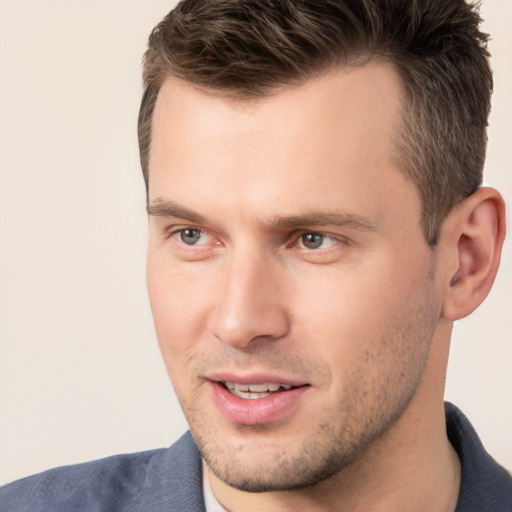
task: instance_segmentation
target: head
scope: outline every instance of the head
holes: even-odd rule
[[[308,2],[258,0],[201,2],[184,0],[152,31],[144,61],[143,81],[145,89],[140,110],[138,131],[141,162],[147,188],[149,178],[152,114],[160,88],[167,76],[174,76],[205,91],[242,100],[248,100],[263,97],[282,87],[300,83],[340,66],[359,66],[372,60],[390,62],[399,75],[403,90],[402,123],[396,128],[396,149],[401,169],[416,185],[422,202],[422,228],[429,245],[436,245],[441,223],[454,206],[481,185],[487,138],[486,131],[493,82],[486,47],[487,35],[478,30],[480,20],[475,6],[468,5],[465,1],[426,0],[422,2],[376,0]]]
[[[145,89],[139,121],[141,157],[147,187],[150,228],[148,259],[148,288],[159,343],[168,371],[197,444],[213,473],[231,486],[248,491],[278,491],[312,486],[354,465],[367,453],[387,452],[398,458],[406,436],[410,447],[425,438],[434,408],[440,415],[451,321],[482,301],[495,273],[503,230],[496,218],[504,213],[496,196],[480,188],[491,79],[477,14],[461,1],[296,1],[227,1],[181,2],[152,33],[144,65]]]

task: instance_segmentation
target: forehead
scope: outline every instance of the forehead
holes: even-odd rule
[[[332,121],[346,125],[356,125],[361,118],[368,118],[379,129],[386,125],[390,127],[398,121],[402,100],[400,79],[392,64],[381,61],[371,61],[362,66],[342,66],[298,85],[274,89],[266,96],[248,99],[237,99],[228,94],[216,91],[210,92],[173,77],[167,77],[160,90],[153,115],[153,144],[156,137],[176,127],[179,122],[181,129],[188,126],[182,122],[190,119],[196,137],[200,136],[200,130],[204,130],[205,135],[210,135],[211,129],[218,130],[228,120],[245,130],[256,129],[256,122],[277,124],[276,129],[299,127],[309,130],[313,123],[318,131],[328,131],[332,126]]]
[[[380,194],[384,181],[389,183],[390,173],[398,174],[394,150],[394,140],[401,117],[402,94],[398,75],[389,63],[371,62],[363,66],[339,68],[296,87],[284,88],[256,101],[244,102],[202,92],[190,85],[170,77],[163,85],[155,106],[149,166],[149,197],[176,200],[181,203],[211,201],[214,193],[221,194],[224,200],[236,202],[241,210],[257,203],[267,204],[276,210],[277,205],[287,214],[296,214],[297,201],[302,201],[305,209],[316,210],[319,201],[345,202],[348,209],[352,209],[351,201],[361,204],[372,200],[370,189]]]

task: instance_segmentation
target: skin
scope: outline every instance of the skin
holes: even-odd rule
[[[284,89],[250,104],[201,92],[171,77],[163,84],[155,109],[150,157],[149,204],[150,217],[147,280],[157,336],[166,367],[194,437],[204,457],[212,489],[218,500],[229,510],[379,510],[450,511],[455,507],[459,482],[459,463],[445,435],[443,393],[452,321],[470,312],[469,298],[480,303],[471,285],[487,253],[482,249],[476,265],[471,242],[462,249],[459,242],[470,214],[480,208],[476,226],[487,230],[501,210],[497,194],[478,192],[477,200],[454,211],[444,225],[438,247],[427,247],[420,225],[421,200],[413,183],[404,175],[395,157],[393,141],[400,118],[402,94],[398,77],[390,64],[372,62],[362,67],[339,69],[296,87]],[[269,376],[266,380],[305,384],[300,397],[275,418],[265,422],[257,412],[238,422],[226,417],[211,397],[218,376],[228,374],[235,380]],[[314,233],[319,246],[306,246]],[[498,267],[493,258],[488,274]]]

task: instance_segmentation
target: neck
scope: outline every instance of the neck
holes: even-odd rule
[[[459,491],[460,473],[460,466],[458,458],[446,437],[443,418],[443,431],[434,436],[426,436],[422,429],[417,429],[414,437],[406,439],[398,435],[392,451],[383,446],[391,440],[383,438],[394,436],[391,431],[378,442],[379,446],[373,446],[371,452],[353,464],[329,479],[307,488],[290,491],[266,493],[249,493],[233,489],[209,472],[209,477],[213,493],[221,504],[230,512],[249,512],[262,510],[273,511],[318,511],[383,512],[388,510],[419,512],[454,512]]]

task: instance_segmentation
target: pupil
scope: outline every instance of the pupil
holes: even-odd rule
[[[302,235],[302,241],[305,247],[306,247],[310,249],[314,249],[318,248],[322,245],[323,241],[323,235],[321,235],[317,233],[307,233]]]
[[[200,231],[195,229],[185,229],[181,232],[180,236],[182,241],[187,244],[195,244],[200,238]]]

